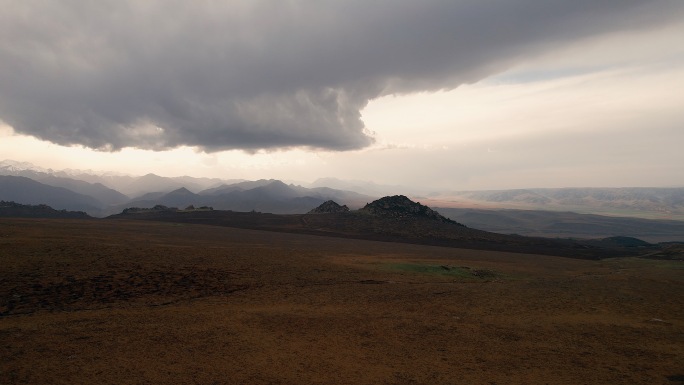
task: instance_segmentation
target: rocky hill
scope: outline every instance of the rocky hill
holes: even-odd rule
[[[332,200],[328,200],[317,207],[308,212],[308,214],[336,213],[348,212],[349,208],[345,205],[340,205]]]
[[[381,198],[368,204],[358,211],[388,218],[404,219],[413,218],[421,218],[432,219],[440,222],[449,223],[456,223],[456,222],[441,215],[428,207],[417,202],[414,202],[405,196],[401,195],[395,195]]]

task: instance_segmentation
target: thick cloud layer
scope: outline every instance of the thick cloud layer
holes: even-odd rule
[[[188,145],[212,152],[227,149],[264,149],[300,146],[337,150],[363,148],[374,140],[360,119],[360,110],[372,99],[386,94],[449,89],[497,73],[526,57],[578,39],[628,29],[653,27],[683,15],[681,0],[644,1],[634,0],[506,0],[268,1],[249,0],[225,2],[204,1],[134,0],[64,1],[0,0],[0,118],[17,131],[60,144],[78,144],[106,150],[133,147],[156,150]]]

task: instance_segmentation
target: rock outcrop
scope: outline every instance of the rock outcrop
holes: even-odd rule
[[[381,198],[368,204],[359,211],[368,213],[379,216],[399,219],[404,218],[425,218],[447,223],[457,223],[443,216],[426,206],[411,200],[405,196],[401,195],[395,195]]]
[[[317,207],[308,212],[308,214],[332,213],[339,213],[348,212],[349,208],[345,205],[340,205],[332,200],[328,200]]]

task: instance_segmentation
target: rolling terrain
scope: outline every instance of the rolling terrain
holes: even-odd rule
[[[102,217],[119,213],[130,207],[150,208],[160,205],[182,209],[189,207],[210,207],[219,210],[281,214],[304,214],[327,200],[333,200],[352,209],[358,209],[381,196],[381,192],[406,190],[413,197],[469,227],[498,233],[559,238],[589,238],[623,236],[636,237],[653,243],[682,241],[684,188],[607,188],[527,189],[490,191],[450,192],[422,192],[399,186],[384,186],[362,181],[344,181],[333,178],[322,178],[305,187],[272,179],[250,180],[184,177],[164,177],[153,174],[134,176],[96,173],[92,171],[42,169],[27,162],[0,161],[0,200],[26,205],[47,205],[57,210],[82,211],[91,216]],[[331,229],[336,232],[345,229]]]
[[[281,215],[252,212],[238,212],[200,209],[185,210],[163,207],[152,209],[129,209],[108,219],[120,219],[203,224],[232,227],[372,240],[445,246],[462,248],[519,252],[562,256],[575,258],[598,259],[629,255],[636,256],[660,252],[661,246],[644,243],[636,247],[613,243],[609,238],[606,242],[519,236],[495,233],[469,228],[443,216],[424,205],[412,201],[403,195],[378,199],[358,210],[337,212],[338,205],[323,204],[311,214]],[[320,207],[333,207],[335,212],[321,212]]]
[[[618,236],[636,237],[652,243],[671,241],[677,241],[684,242],[684,221],[664,220],[655,220],[639,218],[605,216],[589,214],[580,214],[568,212],[533,210],[520,210],[457,208],[446,208],[438,207],[437,210],[452,219],[471,227],[493,232],[508,234],[517,234],[527,236],[571,238],[594,238]]]
[[[236,384],[494,384],[681,384],[684,377],[684,303],[682,262],[629,258],[596,261],[525,254],[349,239],[204,225],[122,220],[0,219],[0,369],[3,384]]]

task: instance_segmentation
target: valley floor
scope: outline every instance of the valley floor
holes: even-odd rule
[[[600,261],[335,238],[208,226],[134,221],[0,219],[0,382],[10,384],[545,384],[684,384],[684,262],[619,258]]]

